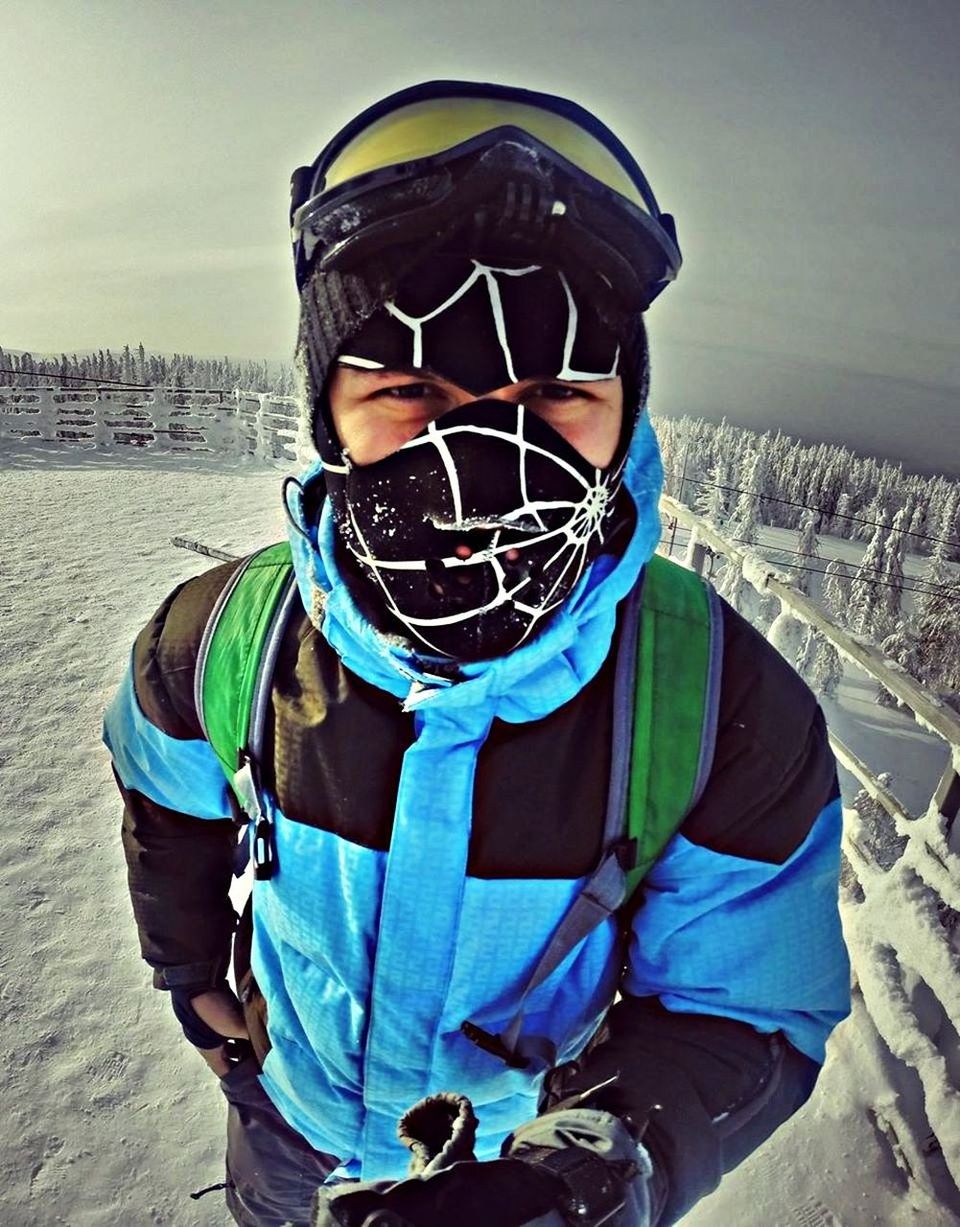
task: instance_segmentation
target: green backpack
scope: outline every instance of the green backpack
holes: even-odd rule
[[[722,621],[717,595],[698,575],[655,554],[645,567],[642,582],[625,602],[615,671],[612,764],[601,861],[555,932],[522,993],[520,1010],[503,1035],[493,1036],[467,1021],[463,1031],[476,1043],[520,1068],[533,1059],[550,1060],[535,1038],[520,1035],[524,1000],[589,932],[614,912],[628,913],[638,886],[702,794],[713,764],[722,656]],[[260,799],[259,767],[274,668],[287,621],[300,601],[288,542],[272,545],[245,559],[219,597],[202,636],[195,675],[195,705],[201,724],[240,805],[253,825],[252,854],[256,879],[270,878],[277,869],[269,820]]]

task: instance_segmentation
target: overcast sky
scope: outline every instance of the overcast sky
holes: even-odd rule
[[[162,3],[157,0],[9,0],[3,5],[0,86],[0,345],[39,352],[145,344],[149,349],[256,358],[290,356],[297,317],[286,218],[289,174],[365,104],[397,87],[436,77],[498,80],[569,95],[595,110],[632,148],[665,209],[675,213],[685,262],[679,278],[650,311],[656,412],[689,412],[845,442],[930,470],[960,472],[960,2],[953,0],[608,0],[391,0]]]

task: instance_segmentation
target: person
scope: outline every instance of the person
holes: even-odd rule
[[[831,1029],[848,1011],[849,971],[836,908],[841,812],[835,765],[817,701],[790,666],[697,576],[656,557],[662,470],[647,408],[649,359],[643,315],[681,266],[676,233],[632,155],[607,127],[577,103],[520,87],[432,81],[394,94],[365,110],[294,176],[292,212],[305,409],[304,430],[318,457],[284,491],[290,543],[210,570],[175,588],[140,634],[104,730],[124,804],[123,838],[141,950],[188,1036],[219,1075],[228,1104],[227,1205],[238,1224],[673,1223],[809,1098]],[[240,827],[255,864],[252,893],[238,927],[228,896]],[[285,582],[269,616],[261,585]],[[236,645],[269,620],[256,649]],[[237,996],[226,981],[232,945]]]

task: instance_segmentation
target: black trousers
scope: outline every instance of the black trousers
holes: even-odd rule
[[[309,1227],[311,1203],[315,1191],[338,1165],[337,1158],[313,1149],[307,1141],[287,1124],[260,1085],[258,1078],[260,1068],[255,1058],[250,1057],[237,1064],[221,1081],[221,1088],[228,1102],[226,1177],[227,1181],[226,1202],[233,1219],[242,1227]]]

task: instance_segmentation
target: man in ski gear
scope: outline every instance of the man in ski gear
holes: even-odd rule
[[[188,1036],[219,1074],[228,1104],[227,1205],[246,1227],[312,1224],[666,1224],[674,1222],[809,1097],[831,1028],[848,1011],[849,973],[836,910],[841,802],[821,711],[796,672],[699,578],[655,556],[662,468],[646,408],[648,363],[643,314],[681,265],[675,230],[629,152],[604,125],[572,101],[501,86],[436,81],[383,99],[350,123],[294,181],[292,218],[306,388],[304,429],[319,457],[285,492],[291,540],[180,584],[141,633],[104,729],[124,803],[124,842],[142,951]],[[254,864],[253,895],[238,925],[228,898],[241,824]],[[234,1063],[226,1039],[253,1050]],[[225,982],[232,949],[238,1000]]]

